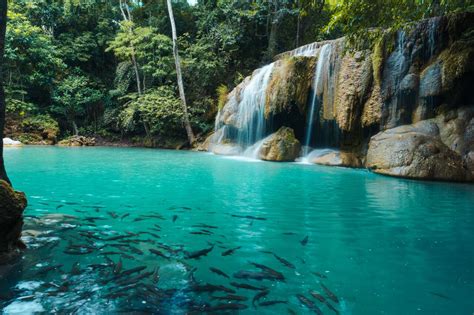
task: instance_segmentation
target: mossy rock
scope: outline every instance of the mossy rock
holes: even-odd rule
[[[25,246],[20,242],[21,231],[23,224],[23,212],[27,205],[27,201],[24,193],[14,191],[8,183],[0,179],[0,255]]]
[[[280,162],[287,161],[294,161],[298,156],[301,148],[301,144],[295,137],[293,129],[286,127],[281,127],[277,132],[271,135],[264,140],[260,148],[258,153],[260,159],[270,161],[276,161]]]
[[[300,113],[304,113],[315,69],[316,61],[316,57],[291,57],[277,61],[273,70],[271,78],[267,88],[265,108],[265,114],[266,118],[281,113],[292,111],[292,106],[297,106]]]

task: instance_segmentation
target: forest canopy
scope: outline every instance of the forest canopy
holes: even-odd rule
[[[149,145],[161,145],[170,139],[186,140],[176,78],[170,23],[165,0],[13,0],[9,5],[3,78],[7,97],[7,115],[12,121],[28,119],[48,126],[57,121],[63,137],[73,134],[100,136],[111,140],[130,139]],[[468,0],[411,1],[407,0],[296,0],[241,1],[237,0],[198,0],[193,6],[184,0],[178,0],[173,2],[184,83],[192,127],[199,136],[212,130],[215,115],[226,94],[254,69],[272,60],[275,55],[315,41],[347,36],[353,45],[370,45],[372,39],[365,36],[367,29],[391,29],[425,18],[462,10],[472,10],[472,3]]]

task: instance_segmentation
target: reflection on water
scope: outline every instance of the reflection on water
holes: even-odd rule
[[[0,301],[5,313],[16,313],[61,311],[82,313],[149,312],[156,313],[215,312],[238,311],[245,314],[303,313],[382,314],[459,314],[473,312],[474,272],[473,226],[474,216],[474,187],[468,185],[420,182],[387,178],[364,171],[293,163],[253,163],[197,153],[138,149],[29,147],[6,151],[7,166],[17,189],[24,190],[29,197],[24,238],[30,248],[18,263],[0,279]]]

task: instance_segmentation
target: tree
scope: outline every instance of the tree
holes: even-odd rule
[[[6,172],[4,163],[3,150],[3,144],[4,130],[5,118],[6,106],[4,89],[3,78],[3,63],[4,59],[3,57],[5,45],[6,24],[7,14],[7,0],[0,0],[0,140],[3,142],[0,146],[0,179],[4,180],[11,184]]]
[[[182,102],[183,112],[183,119],[189,142],[192,146],[195,141],[194,134],[190,123],[185,94],[184,89],[182,77],[180,60],[179,55],[177,44],[177,38],[176,29],[171,0],[167,0],[168,11],[172,30],[173,52],[174,57],[175,61],[177,80],[181,102]]]

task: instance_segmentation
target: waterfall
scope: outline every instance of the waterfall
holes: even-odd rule
[[[244,89],[241,96],[241,100],[239,104],[237,123],[238,129],[237,142],[242,148],[246,148],[253,144],[264,137],[266,132],[265,110],[266,94],[267,87],[270,79],[274,63],[272,63],[260,69],[251,79],[248,85]]]
[[[327,79],[322,76],[329,77],[329,71],[331,52],[331,44],[326,44],[321,47],[313,81],[314,91],[312,97],[311,102],[306,131],[304,147],[303,152],[303,156],[308,155],[309,151],[309,146],[311,142],[311,138],[313,129],[314,119],[315,110],[319,102],[319,98],[323,96],[322,95],[324,90],[324,80]]]

